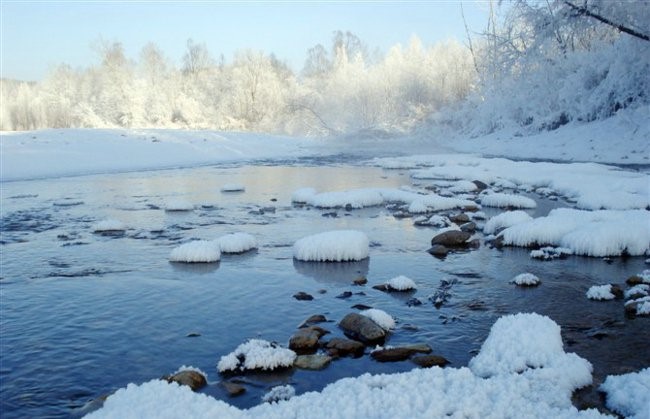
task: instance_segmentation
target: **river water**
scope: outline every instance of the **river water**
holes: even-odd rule
[[[592,361],[596,385],[607,375],[624,373],[650,366],[650,318],[626,319],[621,301],[595,302],[584,297],[587,289],[594,284],[619,283],[647,267],[643,258],[605,259],[578,257],[544,262],[530,258],[526,249],[509,248],[498,250],[482,245],[479,249],[438,259],[426,253],[435,228],[414,226],[411,218],[395,218],[386,207],[334,211],[292,206],[290,193],[303,186],[323,191],[367,187],[398,187],[412,184],[408,173],[332,161],[323,162],[225,166],[100,175],[2,183],[2,235],[0,270],[1,413],[4,418],[81,416],[91,409],[90,401],[133,382],[140,383],[171,373],[186,364],[207,372],[209,384],[203,391],[239,407],[252,407],[272,385],[293,384],[298,394],[319,389],[340,378],[359,374],[406,371],[415,367],[411,362],[377,363],[366,357],[338,359],[322,372],[295,370],[247,377],[247,393],[230,399],[218,385],[217,360],[251,337],[286,344],[300,322],[312,314],[323,314],[334,322],[323,325],[335,336],[343,336],[335,324],[358,303],[383,309],[399,322],[387,343],[393,345],[426,342],[455,367],[465,366],[480,347],[495,320],[505,314],[523,312],[546,314],[562,326],[565,349]],[[336,229],[363,230],[371,240],[370,259],[356,263],[328,264],[295,262],[292,257],[292,243],[305,235]],[[214,239],[237,230],[255,235],[260,244],[259,250],[240,255],[223,255],[220,263],[204,265],[169,264],[168,257],[172,248],[189,239]],[[388,294],[370,288],[400,274],[416,281],[418,290],[407,295]],[[93,223],[108,218],[119,219],[130,227],[123,235],[104,236],[92,233]],[[542,285],[532,289],[517,288],[508,281],[521,272],[531,272],[542,278]],[[437,309],[427,298],[438,290],[442,280],[452,282],[449,301]],[[181,197],[195,204],[194,212],[165,212],[165,201]],[[556,205],[570,205],[532,196],[540,205],[530,215],[543,215]],[[245,192],[221,193],[221,186],[234,183],[245,185]],[[314,295],[313,301],[298,301],[291,296],[300,290]],[[363,274],[369,279],[367,286],[352,286],[351,281]],[[419,307],[405,304],[413,296],[424,302]],[[335,298],[346,290],[354,293],[347,299]],[[489,217],[500,211],[485,209]]]

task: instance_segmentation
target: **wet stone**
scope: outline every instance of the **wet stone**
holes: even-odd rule
[[[449,218],[452,222],[460,225],[461,224],[467,223],[471,220],[470,219],[468,215],[464,213],[460,213],[460,214],[449,216]]]
[[[427,250],[427,252],[434,256],[440,257],[444,257],[445,256],[449,253],[449,249],[445,246],[440,244],[436,244],[431,247],[431,248]]]
[[[326,350],[329,355],[336,357],[343,357],[348,356],[359,357],[363,355],[364,349],[364,345],[360,342],[348,339],[342,338],[334,338],[328,342],[325,346]]]
[[[429,368],[435,366],[442,367],[450,363],[447,359],[441,356],[435,355],[418,355],[420,356],[415,356],[410,360],[417,365],[423,368]]]
[[[294,366],[301,369],[314,370],[319,370],[323,369],[328,366],[332,359],[330,356],[322,354],[314,354],[312,355],[301,355],[297,356],[294,362]]]
[[[293,299],[294,298],[300,301],[307,301],[315,299],[313,297],[313,296],[305,292],[302,292],[302,291],[293,295]]]
[[[346,291],[336,296],[336,298],[342,299],[346,299],[352,296],[353,295],[351,291]]]
[[[290,339],[289,344],[289,348],[300,353],[315,351],[318,347],[318,341],[320,337],[329,332],[317,326],[312,326],[299,329]]]
[[[169,382],[175,382],[181,385],[185,385],[190,387],[194,392],[201,388],[207,384],[206,378],[200,373],[196,371],[190,370],[184,370],[186,371],[181,371],[165,379]]]
[[[377,361],[382,362],[396,362],[405,360],[417,353],[429,353],[433,350],[428,345],[424,344],[413,345],[378,350],[371,352],[371,357]]]
[[[406,305],[410,307],[418,306],[422,305],[422,301],[417,298],[413,297],[408,300],[407,299]]]
[[[638,285],[643,283],[643,279],[639,276],[637,275],[633,275],[626,280],[626,283],[631,286]]]
[[[361,341],[367,344],[371,344],[381,341],[385,338],[386,334],[385,330],[368,317],[355,313],[350,313],[343,318],[339,324],[342,329],[353,338]]]
[[[316,324],[320,323],[327,322],[327,320],[325,316],[321,314],[317,314],[311,316],[302,322],[298,327],[301,328],[307,327]]]
[[[356,304],[352,306],[351,307],[351,308],[359,310],[365,310],[370,309],[373,307],[363,304]]]
[[[243,386],[239,384],[227,381],[222,381],[220,384],[226,391],[231,397],[238,396],[246,392],[246,388]]]
[[[362,277],[359,277],[354,280],[353,281],[353,285],[361,286],[367,284],[368,281],[366,277],[360,276]]]
[[[471,236],[471,234],[467,232],[454,230],[441,233],[432,238],[431,243],[432,246],[437,244],[442,245],[446,247],[463,247],[467,246],[467,241]]]

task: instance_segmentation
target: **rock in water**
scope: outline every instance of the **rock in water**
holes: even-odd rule
[[[450,230],[439,234],[432,238],[431,243],[432,246],[437,244],[442,245],[448,247],[463,247],[467,245],[467,240],[471,237],[470,233],[464,231],[454,230]]]
[[[221,384],[231,397],[232,396],[237,396],[242,394],[246,391],[245,387],[239,384],[227,381],[222,381]]]
[[[386,335],[386,331],[368,317],[355,313],[350,313],[343,318],[339,324],[342,329],[353,338],[365,343],[368,344],[376,343],[383,340]]]
[[[428,345],[423,344],[414,345],[376,350],[371,353],[371,357],[377,361],[382,362],[393,362],[406,360],[412,355],[416,353],[429,353],[433,350]]]
[[[185,370],[177,373],[165,379],[169,382],[175,382],[179,384],[189,386],[194,392],[201,388],[207,384],[206,378],[200,373],[196,371],[192,370]]]
[[[435,244],[431,248],[427,250],[427,252],[434,256],[440,257],[444,257],[445,256],[449,253],[449,249],[443,245],[439,244]]]
[[[450,363],[447,359],[441,356],[435,355],[419,355],[421,356],[416,356],[411,359],[414,363],[423,368],[429,368],[435,366],[442,367]]]
[[[320,327],[314,326],[299,329],[290,339],[289,344],[289,348],[297,352],[306,352],[315,351],[318,347],[318,342],[319,338],[328,332]]]
[[[313,296],[307,293],[301,291],[293,295],[294,298],[300,301],[306,301],[313,300]]]
[[[336,357],[341,357],[350,355],[354,357],[359,357],[363,355],[364,350],[364,346],[362,343],[352,340],[341,338],[334,338],[325,345],[326,350],[331,356]]]
[[[325,368],[330,363],[332,359],[330,356],[322,354],[315,354],[311,355],[299,355],[294,362],[294,366],[301,369],[316,370],[320,370]]]

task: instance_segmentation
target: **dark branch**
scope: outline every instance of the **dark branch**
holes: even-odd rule
[[[587,16],[595,19],[603,23],[615,28],[621,32],[626,33],[637,38],[647,41],[650,41],[650,36],[647,35],[630,28],[614,22],[606,18],[591,11],[585,6],[581,7],[577,6],[566,0],[562,2],[571,8],[571,9],[575,10],[578,14]]]

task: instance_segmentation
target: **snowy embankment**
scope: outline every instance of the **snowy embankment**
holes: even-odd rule
[[[194,393],[187,387],[159,380],[155,380],[139,385],[131,384],[108,397],[103,408],[87,416],[93,418],[192,417],[213,418],[279,418],[284,417],[307,418],[359,418],[363,417],[384,418],[406,417],[413,418],[471,417],[584,418],[608,417],[593,409],[580,411],[571,404],[572,391],[592,383],[592,366],[588,361],[564,350],[559,326],[547,317],[536,314],[518,314],[501,317],[493,326],[478,355],[470,361],[469,367],[416,369],[409,372],[389,375],[375,375],[365,374],[356,378],[346,378],[329,385],[321,392],[310,392],[275,403],[266,403],[247,410],[242,410],[203,394]],[[608,377],[601,388],[608,394],[608,407],[631,417],[647,417],[650,371],[646,369],[638,373]]]

